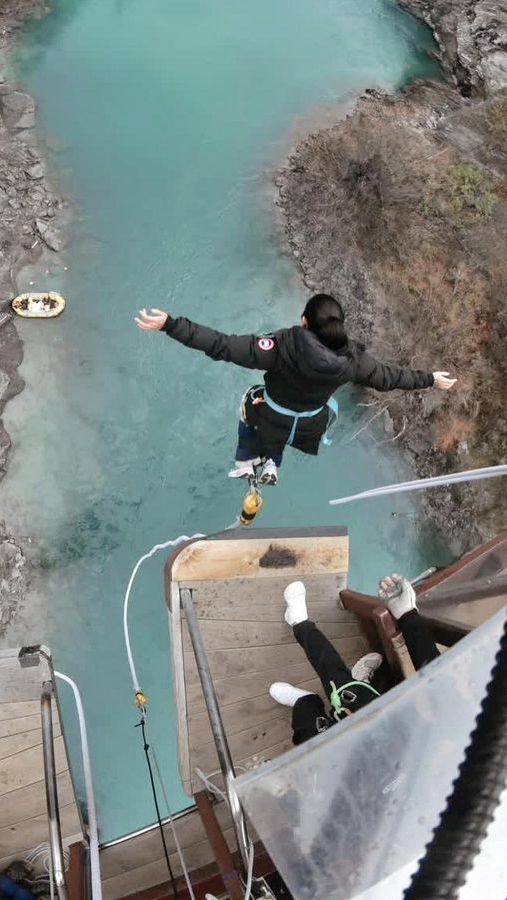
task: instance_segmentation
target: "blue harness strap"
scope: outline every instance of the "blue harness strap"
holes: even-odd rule
[[[279,414],[292,417],[293,421],[290,433],[287,442],[287,446],[292,446],[296,433],[298,423],[301,418],[310,418],[319,414],[324,409],[324,405],[317,409],[306,411],[296,411],[283,407],[275,402],[269,395],[264,387],[264,399],[270,408]],[[336,420],[338,413],[338,404],[335,398],[331,397],[327,402],[327,406],[330,411],[330,417],[326,431],[323,437],[323,443],[326,445],[332,444],[332,440],[329,436],[330,427]]]
[[[338,417],[339,407],[338,401],[332,396],[327,402],[327,406],[329,410],[329,415],[327,427],[322,439],[324,445],[328,446],[332,445],[334,428]]]

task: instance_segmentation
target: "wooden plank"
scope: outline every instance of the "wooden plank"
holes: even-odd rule
[[[213,541],[197,541],[182,550],[174,562],[172,569],[172,580],[180,582],[186,581],[238,579],[243,577],[268,578],[279,574],[287,575],[287,582],[312,573],[346,573],[348,569],[348,536],[334,537],[276,538],[267,541],[262,539]]]
[[[22,820],[14,825],[7,826],[0,829],[0,846],[2,855],[7,856],[24,851],[28,851],[41,842],[48,840],[48,830],[47,813]],[[81,830],[75,804],[71,803],[60,806],[60,815],[62,834],[67,835],[75,834]]]
[[[165,860],[160,858],[141,867],[132,870],[127,873],[103,880],[103,890],[104,900],[116,900],[155,885],[167,882],[169,877]],[[185,862],[190,870],[200,868],[214,861],[213,853],[207,839],[186,849]],[[182,872],[178,854],[170,854],[170,864],[176,876]],[[235,849],[233,828],[225,830],[224,836],[231,850]]]
[[[101,869],[103,879],[107,879],[145,865],[164,856],[158,827],[113,845],[100,851]],[[200,817],[194,806],[190,811],[176,817],[174,822],[180,844],[183,850],[203,841],[206,836]],[[229,811],[224,803],[219,803],[214,807],[221,828],[229,828],[232,824]],[[168,823],[163,826],[168,848],[170,854],[175,851],[175,844],[171,825]]]
[[[7,799],[0,804],[0,828],[17,824],[28,818],[43,814],[46,810],[46,804],[45,785],[43,780],[20,788],[9,793]],[[64,771],[57,778],[57,785],[59,801],[62,805],[66,805],[73,800],[73,788],[69,771]]]
[[[279,717],[266,722],[248,727],[236,734],[230,736],[229,743],[231,754],[234,760],[247,759],[249,755],[257,754],[268,746],[272,746],[285,740],[290,732],[290,724],[291,710],[287,707],[280,707]],[[208,742],[200,746],[192,755],[193,769],[197,765],[205,774],[218,768],[215,746],[213,742]]]
[[[244,604],[238,604],[235,608],[232,604],[221,607],[217,605],[208,603],[206,599],[196,603],[194,594],[194,607],[201,626],[208,621],[232,622],[236,621],[246,623],[261,621],[268,623],[283,623],[286,606],[285,601],[281,600],[276,604],[272,603],[251,603],[246,609]],[[351,621],[351,614],[344,610],[338,610],[335,601],[323,601],[313,603],[309,608],[309,615],[314,621],[334,623],[339,622],[347,623]]]
[[[8,758],[2,762],[0,769],[0,796],[4,796],[15,790],[43,779],[43,769],[42,746],[29,749],[22,753]],[[59,736],[54,742],[55,748],[55,761],[57,775],[68,768],[63,738]]]
[[[69,900],[87,900],[88,891],[87,888],[87,858],[85,845],[82,841],[78,841],[70,846],[69,865],[67,876],[68,896]]]
[[[249,622],[246,628],[244,622],[228,622],[225,629],[222,621],[204,620],[201,625],[201,631],[205,646],[208,651],[235,648],[257,647],[266,648],[294,643],[294,637],[292,631],[285,622],[266,622],[259,621]],[[319,623],[319,626],[329,639],[355,637],[358,632],[358,627],[355,621],[341,622]],[[183,652],[191,651],[192,646],[186,627],[183,631]]]
[[[0,668],[0,679],[2,696],[8,701],[17,703],[31,701],[38,699],[40,708],[40,696],[43,683],[50,680],[51,674],[49,667],[45,661],[41,661],[37,666],[22,667],[16,657],[15,659],[5,660]]]
[[[280,716],[280,706],[267,693],[259,697],[243,700],[221,709],[222,719],[227,736],[230,741],[232,736],[244,730],[246,721],[251,726],[264,724]],[[190,751],[196,749],[202,744],[213,739],[207,712],[204,710],[200,713],[190,715],[188,720],[190,741]],[[320,693],[322,689],[319,679],[315,677],[303,683],[302,689]]]
[[[218,650],[209,652],[208,657],[214,678],[230,678],[239,675],[250,675],[254,671],[260,671],[264,668],[272,668],[275,655],[273,647],[250,647],[252,648]],[[369,648],[363,634],[358,633],[353,637],[331,639],[331,642],[348,664],[355,662]],[[285,680],[284,674],[288,667],[300,663],[303,651],[294,640],[291,644],[286,644],[276,647],[276,658],[279,669],[280,677],[273,680]],[[187,685],[199,683],[197,669],[192,652],[185,653],[185,669]]]
[[[275,575],[256,584],[253,592],[251,579],[241,578],[215,582],[206,580],[178,582],[180,589],[187,588],[192,592],[194,607],[198,618],[207,617],[208,610],[212,611],[231,610],[231,619],[237,610],[247,610],[253,604],[262,608],[271,607],[280,611],[280,621],[286,608],[282,595],[290,580],[286,575],[279,577]],[[307,603],[310,614],[313,619],[321,618],[317,604],[323,604],[325,608],[333,612],[342,605],[338,594],[346,585],[346,574],[329,573],[316,575],[305,575],[305,582]],[[245,604],[245,593],[249,596],[249,603]],[[211,618],[217,617],[211,614]]]
[[[275,681],[280,680],[280,666],[262,670],[256,674],[255,685],[252,685],[252,677],[250,673],[229,678],[214,679],[214,685],[220,707],[222,708],[238,701],[259,696],[268,692],[270,685]],[[292,684],[299,685],[305,680],[312,677],[315,672],[308,661],[303,660],[296,664],[287,667],[284,673],[284,680]],[[187,686],[186,693],[189,710],[195,710],[203,702],[201,684],[195,682]]]
[[[8,718],[0,719],[0,739],[7,736],[35,730],[40,730],[41,726],[40,708],[38,714],[17,717],[10,719]],[[56,719],[54,722],[54,729],[59,728],[59,724]]]
[[[40,728],[29,731],[11,735],[0,738],[0,765],[2,765],[3,761],[14,755],[34,747],[42,745],[42,736]]]
[[[11,720],[16,718],[29,716],[37,714],[40,718],[40,698],[39,700],[21,701],[13,702],[0,700],[0,721]],[[6,696],[6,688],[2,683],[2,695]]]

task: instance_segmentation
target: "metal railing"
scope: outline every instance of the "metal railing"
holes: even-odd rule
[[[191,593],[189,589],[185,588],[180,591],[180,602],[184,612],[196,662],[214,740],[224,781],[237,844],[245,875],[248,871],[250,862],[249,853],[251,845],[243,812],[239,799],[233,785],[235,774],[234,766],[227,740],[202,636],[194,609]]]
[[[59,900],[67,900],[68,896],[65,877],[65,869],[59,810],[56,771],[52,714],[53,687],[51,682],[45,682],[42,687],[41,700],[41,724],[46,796],[49,832],[49,840],[51,857],[52,875]]]

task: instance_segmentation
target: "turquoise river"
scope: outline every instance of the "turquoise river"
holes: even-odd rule
[[[43,327],[23,322],[25,391],[7,407],[5,421],[13,440],[12,460],[1,490],[2,516],[32,538],[32,548],[44,570],[24,612],[23,639],[50,644],[58,668],[74,677],[82,690],[90,734],[101,836],[104,841],[154,821],[122,635],[122,602],[129,574],[138,557],[154,544],[182,533],[218,531],[236,516],[243,489],[225,477],[232,458],[239,398],[253,374],[209,361],[170,342],[164,335],[141,333],[132,322],[139,306],[162,307],[232,332],[265,331],[298,321],[305,295],[291,259],[280,252],[271,173],[305,125],[340,114],[365,87],[394,88],[436,69],[427,54],[432,47],[430,33],[386,0],[57,0],[50,15],[25,27],[13,63],[17,77],[38,100],[40,133],[47,139],[50,162],[74,208],[71,245],[44,270],[25,270],[20,279],[60,290],[69,299],[65,316]],[[342,390],[339,438],[316,459],[288,451],[279,487],[268,495],[259,525],[339,524],[348,526],[351,537],[351,583],[372,590],[379,575],[394,568],[413,576],[443,552],[430,541],[413,500],[388,499],[332,510],[327,499],[407,476],[398,448],[367,430],[350,440],[365,420],[356,398]],[[173,812],[190,805],[178,779],[167,621],[161,580],[162,553],[142,570],[132,597],[131,621],[133,645],[142,684],[150,700],[151,734],[163,766]],[[76,771],[80,771],[76,724],[71,699],[64,693],[64,709]]]

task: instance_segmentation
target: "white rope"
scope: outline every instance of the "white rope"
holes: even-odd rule
[[[493,466],[440,476],[425,478],[383,486],[338,499],[330,500],[329,505],[340,505],[359,500],[392,494],[421,490],[445,485],[497,477],[507,475],[507,465]]]
[[[123,619],[124,639],[133,686],[135,694],[142,693],[137,673],[131,645],[128,622],[128,610],[131,591],[138,572],[142,564],[156,553],[161,550],[194,540],[205,538],[207,534],[197,533],[191,536],[181,535],[174,539],[155,545],[137,561],[131,574],[124,598]],[[190,896],[194,900],[195,899],[189,874],[177,835],[165,787],[161,774],[156,753],[152,741],[151,748],[159,782],[161,786],[176,847]],[[240,525],[237,517],[225,530],[230,530]]]
[[[125,645],[135,694],[141,691],[137,674],[131,646],[128,624],[128,608],[131,590],[139,569],[143,563],[157,552],[172,546],[176,546],[181,543],[196,539],[205,538],[205,534],[198,533],[191,536],[181,535],[177,538],[173,540],[169,540],[163,543],[154,545],[151,550],[142,556],[137,562],[130,577],[124,599],[123,624]]]
[[[204,538],[209,536],[200,532],[191,536],[181,535],[174,539],[155,545],[137,561],[131,574],[124,598],[123,619],[124,639],[133,686],[135,695],[141,692],[131,645],[128,622],[128,610],[131,591],[136,577],[141,565],[159,551],[187,542]],[[189,874],[178,838],[164,783],[161,774],[155,749],[152,742],[151,747],[158,778],[163,794],[169,820],[182,869],[190,896],[194,900],[195,898]],[[237,517],[225,530],[231,530],[239,525],[239,520]]]
[[[250,842],[248,864],[248,868],[247,881],[244,900],[250,900],[253,878],[254,851],[254,846],[252,842]]]
[[[82,758],[84,774],[87,806],[90,852],[91,890],[92,900],[102,900],[102,892],[99,853],[98,831],[91,768],[91,764],[84,711],[79,689],[73,679],[66,675],[55,670],[54,675],[59,679],[67,683],[72,689],[76,705],[80,730]]]

